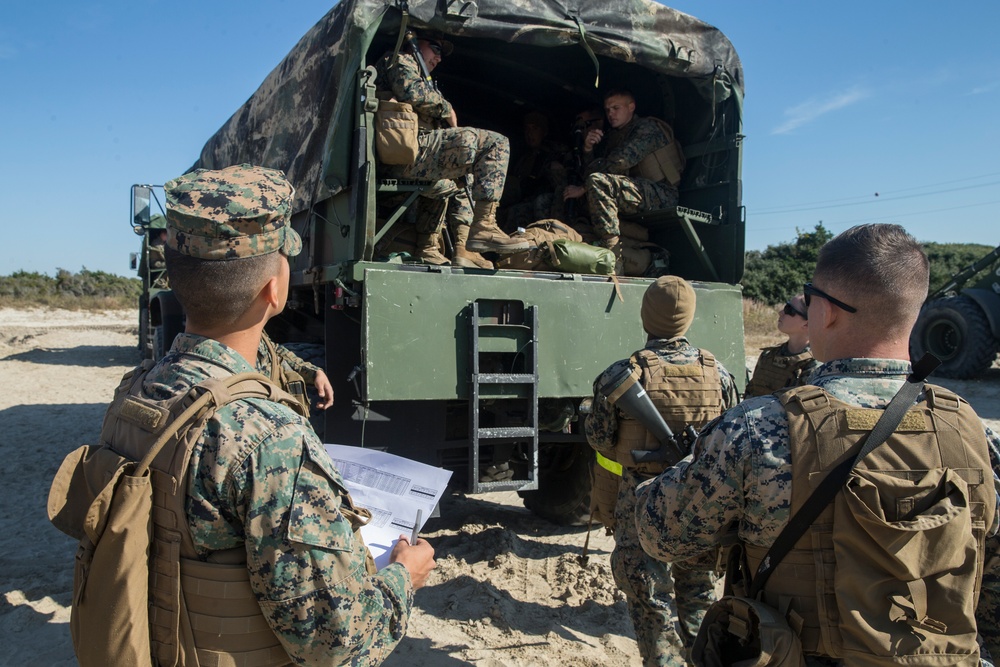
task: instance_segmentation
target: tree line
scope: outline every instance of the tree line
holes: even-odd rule
[[[745,256],[745,271],[743,281],[744,297],[769,305],[781,304],[793,295],[802,291],[802,285],[811,279],[819,250],[834,235],[820,223],[811,231],[797,230],[796,240],[769,246],[763,251],[748,251]],[[950,277],[972,264],[994,248],[980,244],[944,244],[927,242],[923,244],[930,262],[930,288],[932,292],[946,284]]]

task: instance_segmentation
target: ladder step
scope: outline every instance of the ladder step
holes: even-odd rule
[[[511,479],[511,480],[488,482],[478,482],[478,492],[489,492],[511,490],[536,490],[538,486],[537,482],[521,479]]]
[[[477,375],[473,375],[473,382],[477,382],[477,378],[479,384],[533,384],[536,380],[536,376],[532,374],[516,374],[494,373],[481,373]]]
[[[478,437],[480,440],[485,439],[517,438],[533,438],[535,435],[535,430],[530,427],[492,427],[490,428],[482,428],[478,429]]]

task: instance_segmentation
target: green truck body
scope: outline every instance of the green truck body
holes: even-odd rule
[[[384,179],[373,154],[375,61],[394,48],[402,28],[433,28],[455,44],[455,53],[434,71],[442,91],[457,109],[461,124],[492,129],[516,139],[526,110],[545,112],[561,130],[578,110],[599,105],[604,87],[629,88],[636,94],[639,115],[655,115],[670,121],[687,158],[678,207],[634,217],[670,255],[668,271],[694,282],[699,305],[688,338],[713,352],[741,383],[745,380],[741,288],[745,225],[741,200],[743,71],[732,45],[718,30],[680,12],[646,0],[581,1],[573,11],[552,0],[478,0],[471,2],[345,0],[336,5],[269,75],[260,88],[207,143],[194,167],[213,169],[246,162],[284,170],[296,189],[293,224],[304,239],[303,253],[292,260],[291,290],[286,311],[267,326],[275,341],[314,347],[335,388],[335,405],[314,419],[327,442],[375,447],[452,469],[457,488],[472,492],[517,489],[531,510],[560,522],[577,522],[586,512],[592,451],[584,444],[583,425],[595,378],[606,366],[645,345],[639,314],[642,294],[653,278],[596,276],[547,272],[468,269],[422,265],[383,255],[378,242],[388,227],[405,228],[409,203],[386,208],[386,198],[419,194],[422,184]]]

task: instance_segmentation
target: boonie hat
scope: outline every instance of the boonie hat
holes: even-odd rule
[[[297,255],[302,249],[302,239],[290,225],[292,198],[294,190],[281,171],[245,164],[218,170],[198,169],[167,182],[164,187],[167,206],[167,245],[183,254],[205,260],[221,260],[264,255],[279,251],[289,257]]]
[[[660,277],[648,287],[644,294],[641,306],[641,317],[644,330],[652,336],[668,339],[683,335],[688,329],[694,318],[696,302],[695,292],[688,282],[677,276],[668,275]]]

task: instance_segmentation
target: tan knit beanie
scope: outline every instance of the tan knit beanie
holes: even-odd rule
[[[684,335],[694,318],[696,302],[695,292],[688,282],[677,276],[662,276],[649,286],[644,294],[641,309],[641,317],[644,330],[652,336],[666,339]]]

